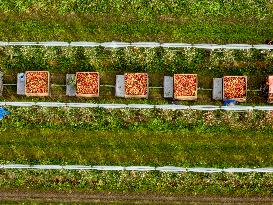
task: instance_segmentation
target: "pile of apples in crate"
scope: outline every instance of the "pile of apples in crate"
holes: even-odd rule
[[[28,71],[30,72],[26,72],[26,83],[25,88],[26,93],[48,93],[48,84],[49,86],[48,78],[49,80],[48,72],[38,71],[32,71],[34,72]]]
[[[127,73],[124,75],[125,85],[125,95],[132,96],[143,96],[147,95],[148,79],[148,75],[145,73]]]
[[[197,77],[196,75],[186,74],[175,74],[174,77],[174,96],[194,96],[196,95],[197,85]]]
[[[98,73],[90,72],[80,72],[76,73],[76,93],[79,94],[90,94],[97,95],[99,92],[99,77]]]
[[[224,98],[228,99],[239,98],[245,98],[246,96],[247,85],[246,84],[246,77],[242,76],[225,76],[224,79],[224,83],[223,81],[224,87]]]

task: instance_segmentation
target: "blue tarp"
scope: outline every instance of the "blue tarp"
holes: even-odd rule
[[[0,119],[6,118],[4,117],[11,114],[6,108],[4,108],[0,107]]]
[[[236,104],[236,100],[232,99],[230,99],[225,101],[224,102],[224,106],[232,106]]]

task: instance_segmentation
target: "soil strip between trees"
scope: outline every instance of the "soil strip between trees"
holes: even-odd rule
[[[154,203],[180,203],[185,202],[206,203],[210,202],[217,203],[246,204],[247,203],[273,203],[273,197],[261,197],[257,196],[245,197],[232,197],[210,196],[183,196],[166,194],[144,193],[124,193],[102,192],[95,192],[61,191],[45,191],[23,190],[0,190],[0,202],[8,201],[15,202],[29,201],[32,202],[52,202],[50,203],[58,202],[93,203]]]

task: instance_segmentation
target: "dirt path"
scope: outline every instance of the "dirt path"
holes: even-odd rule
[[[0,203],[6,201],[13,201],[20,202],[24,201],[43,202],[63,202],[86,203],[113,203],[111,202],[120,203],[142,203],[166,203],[170,204],[185,203],[193,202],[196,204],[218,203],[221,204],[244,204],[248,203],[271,204],[273,203],[273,198],[267,197],[207,197],[188,196],[168,195],[163,195],[147,193],[110,193],[102,192],[104,193],[84,192],[74,192],[52,191],[44,191],[22,190],[0,190]]]

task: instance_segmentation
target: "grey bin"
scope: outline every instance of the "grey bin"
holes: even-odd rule
[[[221,78],[214,78],[213,81],[213,99],[216,100],[223,100],[223,79]]]
[[[164,76],[164,98],[173,98],[173,77],[169,76]]]
[[[125,97],[125,84],[124,75],[116,75],[116,79],[115,92],[115,96],[120,97]]]
[[[73,81],[75,81],[75,74],[66,74],[66,95],[69,96],[76,96],[76,87],[75,83],[77,83]]]
[[[25,73],[18,73],[17,76],[17,94],[20,95],[25,95]]]

